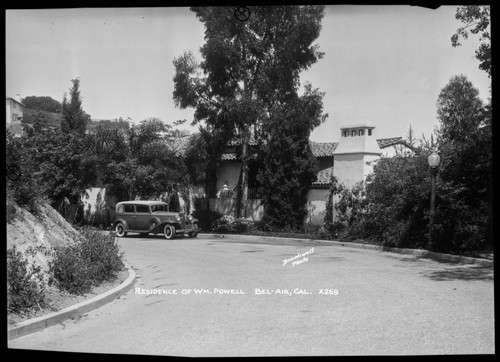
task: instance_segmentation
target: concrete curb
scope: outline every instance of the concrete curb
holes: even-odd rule
[[[8,329],[8,340],[14,339],[29,334],[36,332],[62,322],[75,316],[80,315],[104,305],[112,301],[132,288],[135,282],[136,274],[132,268],[127,267],[129,274],[128,278],[120,285],[102,294],[98,295],[93,298],[53,313],[21,322]]]
[[[204,233],[198,235],[207,237],[227,239],[231,238],[244,239],[252,239],[257,238],[272,242],[272,244],[285,245],[304,245],[308,246],[333,245],[351,248],[374,250],[412,255],[418,258],[427,258],[440,261],[460,262],[466,264],[475,264],[485,266],[493,266],[494,264],[493,260],[483,259],[433,252],[421,249],[411,249],[387,247],[383,246],[350,242],[344,242],[325,240],[310,239],[290,238],[283,237],[261,236],[234,234],[214,234]]]

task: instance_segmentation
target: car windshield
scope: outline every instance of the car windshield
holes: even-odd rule
[[[156,212],[169,211],[168,209],[168,205],[158,204],[160,205],[151,205],[151,210],[152,212]]]

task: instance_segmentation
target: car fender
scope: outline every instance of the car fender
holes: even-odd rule
[[[158,228],[162,227],[161,228],[163,229],[168,223],[168,225],[172,225],[176,227],[176,229],[180,229],[181,227],[181,225],[176,221],[171,220],[167,220],[160,223],[157,227]]]
[[[124,225],[125,231],[129,231],[130,229],[130,228],[126,220],[122,219],[119,219],[115,220],[115,221],[113,225],[113,230],[116,227],[117,223],[121,223],[120,222]]]
[[[156,225],[154,228],[150,229],[150,232],[154,230],[156,230],[160,228],[160,226],[164,225],[165,222],[163,222],[157,217],[152,217],[149,221],[150,228],[153,223],[157,224]]]

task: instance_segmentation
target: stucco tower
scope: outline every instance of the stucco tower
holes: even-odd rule
[[[379,158],[382,152],[378,144],[374,134],[374,130],[375,126],[369,121],[364,122],[341,127],[341,136],[337,146],[333,153],[334,157],[334,168],[333,173],[339,182],[350,188],[358,182],[365,179],[368,174],[372,171],[373,166],[373,162]]]

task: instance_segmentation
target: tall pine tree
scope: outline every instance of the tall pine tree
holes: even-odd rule
[[[77,78],[72,80],[73,85],[70,89],[70,99],[69,103],[65,94],[62,104],[62,109],[61,130],[65,133],[72,133],[85,134],[87,122],[90,120],[90,116],[82,109],[82,103],[80,95],[80,80]]]

